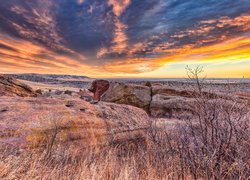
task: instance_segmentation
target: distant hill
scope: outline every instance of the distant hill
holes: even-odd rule
[[[38,83],[54,85],[59,85],[73,87],[81,88],[82,87],[89,84],[92,80],[92,79],[86,76],[67,75],[63,75],[47,74],[38,74],[31,73],[27,74],[6,74],[9,76],[19,80],[23,80],[25,81]]]

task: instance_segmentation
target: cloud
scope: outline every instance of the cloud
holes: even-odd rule
[[[198,1],[194,0],[183,1],[145,0],[138,1],[124,0],[69,0],[59,1],[55,0],[35,1],[25,0],[21,1],[10,0],[1,2],[0,7],[0,55],[1,63],[0,70],[33,71],[37,69],[41,71],[58,72],[86,73],[99,75],[98,71],[105,75],[142,73],[154,71],[169,62],[194,60],[201,61],[227,58],[231,60],[246,58],[248,45],[243,43],[243,39],[248,40],[250,33],[250,16],[249,12],[250,4],[247,0]],[[222,44],[231,40],[235,45],[228,46],[229,50],[224,50]],[[211,55],[210,49],[218,54]]]
[[[84,0],[77,0],[77,3],[80,5],[84,3]]]

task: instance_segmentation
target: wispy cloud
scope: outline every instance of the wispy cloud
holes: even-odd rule
[[[112,10],[115,15],[114,20],[114,24],[113,37],[112,44],[110,48],[106,48],[104,52],[104,48],[101,48],[97,53],[97,57],[100,58],[108,54],[112,54],[113,53],[118,54],[127,53],[125,52],[128,45],[127,43],[128,39],[126,32],[128,28],[128,25],[124,24],[120,19],[120,17],[122,14],[130,4],[132,2],[129,0],[108,0],[108,4],[112,7]]]
[[[119,17],[126,9],[130,4],[131,2],[131,0],[108,0],[108,4],[112,6],[113,11],[116,16]]]
[[[56,26],[56,22],[54,13],[53,12],[54,6],[52,2],[50,1],[36,1],[38,2],[34,5],[35,4],[31,4],[29,5],[33,8],[29,9],[28,9],[23,6],[14,4],[10,7],[10,11],[12,12],[14,16],[18,17],[23,23],[21,23],[17,20],[9,21],[9,24],[21,37],[43,43],[48,46],[54,49],[62,50],[66,50],[67,49],[60,44],[63,43],[63,38],[60,36],[59,31]]]

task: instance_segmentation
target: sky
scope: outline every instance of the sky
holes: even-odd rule
[[[202,66],[208,77],[230,78],[235,77],[239,78],[243,77],[250,78],[250,0],[244,0],[5,0],[0,3],[0,73],[33,73],[86,75],[92,77],[150,77],[171,78],[186,77],[185,66],[193,67]]]

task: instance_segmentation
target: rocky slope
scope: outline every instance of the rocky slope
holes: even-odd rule
[[[32,89],[32,88],[25,84],[11,77],[4,75],[0,75],[0,96],[14,96],[31,97],[35,97],[39,95]]]

